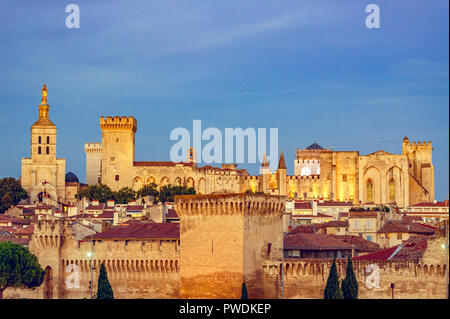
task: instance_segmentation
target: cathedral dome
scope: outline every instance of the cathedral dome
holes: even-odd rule
[[[314,143],[312,144],[305,149],[309,150],[320,150],[324,149],[319,145],[320,144]]]
[[[73,173],[72,172],[68,172],[65,176],[65,182],[72,182],[79,183],[78,177]]]

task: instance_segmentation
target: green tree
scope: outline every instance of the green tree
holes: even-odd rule
[[[20,183],[15,179],[11,177],[8,177],[0,179],[0,214],[5,212],[9,207],[13,205],[17,205],[21,200],[28,198],[28,194],[22,187]]]
[[[41,267],[36,256],[33,254],[26,248],[21,245],[8,242],[2,242],[0,245],[0,299],[2,298],[3,292],[7,287],[23,288],[34,288],[40,286],[42,283],[44,278],[45,272]]]
[[[113,193],[115,201],[118,204],[126,204],[136,199],[136,192],[132,189],[128,187],[123,187],[118,191]]]
[[[341,288],[340,290],[340,285],[339,278],[335,261],[335,259],[334,259],[331,267],[330,270],[326,286],[324,290],[324,299],[343,299],[343,294]]]
[[[141,189],[137,191],[137,197],[139,198],[147,196],[153,196],[156,203],[157,197],[158,199],[159,192],[155,183],[150,183],[145,185],[141,188]]]
[[[244,281],[242,284],[242,288],[241,299],[248,299],[248,295],[246,285]]]
[[[344,279],[341,284],[341,288],[343,295],[344,299],[358,299],[358,284],[354,271],[351,258],[349,256],[348,258],[346,272],[346,276]]]
[[[177,195],[194,195],[196,192],[194,188],[185,186],[173,186],[169,184],[162,187],[160,189],[158,198],[160,202],[173,202],[174,200],[174,196]]]
[[[81,191],[76,194],[75,197],[79,200],[80,200],[84,197],[89,199],[90,200],[97,200],[100,202],[104,203],[109,200],[114,199],[114,194],[108,186],[101,184],[97,185],[90,185],[88,188]]]
[[[108,279],[106,270],[103,262],[102,262],[98,279],[97,299],[114,299],[113,291]]]

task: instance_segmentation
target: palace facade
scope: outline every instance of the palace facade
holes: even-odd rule
[[[381,150],[368,155],[360,155],[358,151],[336,151],[325,149],[315,143],[303,150],[298,150],[294,164],[294,175],[287,175],[283,152],[280,157],[277,171],[271,172],[266,157],[262,164],[260,176],[250,176],[246,170],[237,169],[237,164],[222,164],[221,168],[210,166],[197,166],[195,149],[190,148],[185,162],[176,163],[169,161],[135,161],[135,136],[137,129],[137,120],[133,117],[100,117],[102,143],[85,143],[86,159],[86,179],[89,184],[103,183],[115,191],[125,186],[137,190],[147,183],[156,183],[158,187],[170,184],[194,187],[199,194],[226,193],[261,192],[272,195],[279,195],[301,199],[326,199],[340,201],[351,201],[356,204],[388,204],[395,203],[400,207],[406,207],[422,201],[429,202],[434,200],[434,168],[432,162],[432,142],[410,142],[406,136],[402,142],[402,154],[392,154]]]

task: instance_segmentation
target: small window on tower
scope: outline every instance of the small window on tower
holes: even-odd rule
[[[119,138],[116,138],[116,142],[118,143],[119,142]]]
[[[119,175],[115,175],[115,180],[118,181],[119,181]]]
[[[41,154],[41,147],[39,145],[38,150],[38,154]]]
[[[347,180],[347,176],[348,175],[344,174],[342,176],[342,181],[346,182]]]
[[[41,144],[41,136],[39,136],[38,139],[38,143]]]
[[[48,135],[47,138],[47,144],[50,144],[50,139]]]
[[[48,156],[49,152],[49,147],[47,145],[46,149],[46,153]]]

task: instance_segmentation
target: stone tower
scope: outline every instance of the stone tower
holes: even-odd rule
[[[56,204],[65,200],[65,159],[56,159],[57,128],[52,122],[49,117],[49,111],[50,107],[47,102],[47,89],[45,83],[42,90],[42,98],[39,107],[39,118],[31,127],[31,158],[22,158],[21,173],[21,182],[22,186],[28,193],[31,202],[39,201],[46,202],[50,204]]]
[[[132,185],[134,160],[135,156],[135,135],[137,128],[137,120],[133,117],[100,117],[100,125],[102,133],[101,183],[109,186],[114,192],[123,187]]]
[[[265,260],[281,261],[282,235],[282,214],[285,202],[284,197],[261,194],[226,194],[210,195],[188,195],[175,197],[175,209],[180,217],[180,298],[241,298],[242,282],[246,283],[249,298],[264,298],[262,274],[262,265]]]
[[[432,163],[432,142],[410,142],[406,135],[402,144],[402,154],[407,156],[408,160],[408,171],[410,179],[409,184],[410,195],[409,196],[409,201],[410,205],[423,201],[434,201],[434,167]]]
[[[43,283],[38,289],[37,293],[44,299],[58,299],[63,298],[63,293],[64,287],[61,278],[64,274],[64,270],[61,262],[62,252],[62,248],[65,240],[70,240],[73,236],[68,227],[68,223],[60,220],[43,219],[38,221],[35,227],[29,247],[30,251],[37,256],[40,264],[46,272]]]
[[[102,151],[102,147],[101,143],[85,143],[86,165],[86,183],[89,185],[95,185],[99,183],[101,178],[101,169]]]

